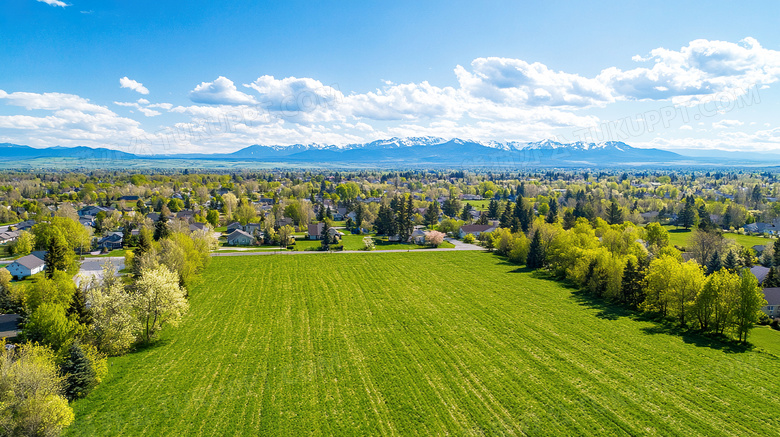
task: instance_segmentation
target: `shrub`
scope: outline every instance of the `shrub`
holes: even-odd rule
[[[468,234],[464,236],[463,241],[464,243],[473,244],[475,241],[476,240],[473,234]]]

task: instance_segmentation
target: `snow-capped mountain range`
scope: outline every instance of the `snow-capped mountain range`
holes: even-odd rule
[[[460,166],[486,167],[526,167],[530,166],[547,167],[633,165],[677,163],[692,160],[687,157],[666,150],[636,148],[622,142],[613,141],[593,143],[584,142],[562,143],[550,139],[536,142],[492,141],[479,141],[430,137],[408,137],[387,139],[344,145],[311,144],[279,145],[253,145],[231,153],[205,154],[137,155],[107,149],[73,148],[55,147],[40,149],[9,144],[0,144],[0,159],[13,160],[23,160],[52,157],[63,158],[72,157],[80,159],[178,159],[252,161],[276,163],[337,164],[384,167],[445,167]]]

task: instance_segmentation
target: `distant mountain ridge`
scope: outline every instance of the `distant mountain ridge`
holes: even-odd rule
[[[103,148],[76,147],[72,148],[54,147],[40,149],[12,144],[0,144],[0,159],[15,161],[40,158],[115,159],[155,159],[159,160],[180,159],[275,162],[282,163],[304,163],[309,164],[330,163],[357,164],[363,166],[450,166],[457,165],[479,167],[491,166],[510,167],[527,166],[556,167],[589,165],[598,166],[660,164],[672,162],[682,162],[694,159],[667,150],[635,148],[623,142],[612,141],[592,143],[585,142],[563,143],[551,140],[532,142],[517,142],[479,141],[430,137],[409,137],[405,138],[394,138],[344,145],[311,144],[279,145],[253,145],[231,153],[200,154],[139,155]]]

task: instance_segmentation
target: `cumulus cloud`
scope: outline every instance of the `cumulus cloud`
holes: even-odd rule
[[[37,0],[38,2],[42,2],[52,6],[63,7],[63,8],[71,5],[59,0]]]
[[[320,81],[310,78],[289,77],[281,79],[277,79],[269,75],[264,75],[251,83],[243,85],[258,92],[260,96],[259,101],[261,105],[271,111],[294,112],[309,112],[327,107],[331,107],[343,98],[342,94],[336,87],[323,85]]]
[[[362,94],[354,94],[345,98],[345,108],[350,115],[359,118],[366,118],[374,120],[415,120],[425,118],[443,117],[448,118],[456,117],[462,112],[463,108],[459,108],[458,101],[460,99],[456,90],[450,87],[441,88],[431,85],[426,81],[419,84],[412,83],[399,85],[389,84],[382,89]]]
[[[607,68],[598,75],[597,79],[613,89],[614,94],[619,98],[629,100],[664,100],[679,97],[694,97],[724,92],[730,92],[740,95],[752,86],[769,84],[777,81],[780,76],[780,51],[763,48],[754,38],[746,38],[738,43],[700,39],[692,41],[686,46],[677,51],[661,48],[653,49],[647,57],[636,56],[632,59],[638,62],[653,62],[652,67],[642,67],[624,71],[614,67]]]
[[[489,57],[491,58],[478,58],[471,62],[471,71],[459,65],[454,69],[461,89],[470,95],[513,106],[539,106],[582,107],[605,104],[613,100],[609,88],[597,79],[590,79],[578,75],[553,70],[541,63],[530,63],[517,59]]]
[[[137,92],[141,94],[145,95],[149,94],[149,90],[140,83],[126,76],[119,79],[121,89],[122,88],[128,88]]]
[[[201,103],[217,105],[248,105],[257,104],[255,98],[238,90],[232,81],[220,75],[217,79],[212,82],[203,82],[192,90],[189,94],[190,100],[196,103]]]

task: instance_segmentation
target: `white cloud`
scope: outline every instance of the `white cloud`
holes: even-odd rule
[[[71,5],[59,0],[37,0],[38,2],[42,2],[52,6],[65,7]]]
[[[243,86],[256,90],[260,95],[259,101],[261,106],[271,111],[289,112],[291,113],[321,111],[334,105],[342,99],[343,95],[336,87],[323,85],[320,81],[310,78],[289,77],[282,79],[276,79],[272,76],[266,75],[260,77],[251,83]]]
[[[383,89],[361,94],[353,94],[345,98],[345,110],[351,115],[357,118],[366,118],[374,120],[413,120],[440,117],[449,118],[458,117],[463,110],[458,103],[459,97],[456,90],[449,87],[443,88],[435,87],[426,82],[415,84],[386,85]]]
[[[613,101],[609,88],[599,81],[568,73],[557,72],[538,62],[530,64],[522,60],[516,59],[490,57],[492,58],[478,58],[471,62],[472,72],[459,65],[454,69],[462,90],[472,96],[486,99],[511,106],[552,106],[577,108],[604,104]]]
[[[715,129],[725,129],[742,126],[744,123],[740,121],[736,120],[725,119],[717,122],[712,122],[712,127]]]
[[[148,104],[149,102],[144,99],[139,99],[139,102],[114,102],[114,104],[121,106],[127,107],[131,107],[136,109],[147,117],[152,117],[157,116],[162,114],[155,110],[148,107],[140,106],[143,104]]]
[[[598,75],[597,79],[613,89],[618,98],[632,100],[664,100],[679,97],[694,98],[724,92],[730,92],[740,96],[747,88],[776,82],[780,76],[780,51],[763,48],[755,39],[748,37],[738,43],[700,39],[692,41],[686,46],[677,51],[661,48],[653,49],[647,57],[634,56],[633,60],[640,62],[654,62],[652,67],[642,67],[624,71],[615,67],[606,68]]]
[[[220,75],[217,79],[212,82],[204,82],[197,86],[189,94],[190,100],[196,103],[201,103],[217,105],[252,105],[258,103],[252,96],[238,91],[236,87],[232,81]]]
[[[122,88],[128,88],[137,92],[141,94],[145,95],[149,94],[149,90],[140,83],[126,76],[119,79],[121,89]]]

